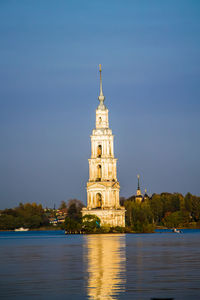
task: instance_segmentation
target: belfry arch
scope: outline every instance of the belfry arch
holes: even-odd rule
[[[97,150],[97,157],[100,158],[102,154],[102,146],[100,145],[98,145]]]
[[[97,165],[97,181],[101,181],[102,174],[101,165]]]
[[[102,206],[102,197],[101,193],[97,193],[96,196],[96,206],[97,208],[101,208]]]

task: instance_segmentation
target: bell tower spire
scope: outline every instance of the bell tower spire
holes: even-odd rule
[[[140,181],[139,183],[140,177],[140,175],[137,175],[138,181],[137,194],[136,192],[135,200],[140,203],[141,201],[142,203],[143,197],[141,193],[140,186]]]
[[[101,71],[102,73],[101,64],[99,64],[100,79],[100,94],[98,98],[100,102],[99,106],[99,108],[104,109],[105,109],[105,107],[104,102],[105,98],[103,94],[102,83],[102,78]]]
[[[136,189],[140,190],[140,182],[139,184],[140,175],[137,175],[138,181],[138,188]]]

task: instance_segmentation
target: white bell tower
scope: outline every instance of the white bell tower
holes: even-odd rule
[[[103,94],[102,84],[101,65],[99,65],[100,79],[100,94],[98,98],[100,102],[96,110],[96,128],[92,130],[91,141],[91,157],[89,160],[89,180],[87,184],[87,207],[82,210],[83,216],[87,214],[93,214],[98,216],[101,220],[101,225],[105,225],[125,227],[125,211],[124,207],[121,207],[119,201],[119,193],[120,187],[117,178],[117,160],[114,156],[114,149],[113,145],[114,139],[112,131],[109,127],[108,110],[104,104],[105,98]]]

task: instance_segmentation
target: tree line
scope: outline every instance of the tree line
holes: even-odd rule
[[[2,210],[0,213],[0,230],[13,230],[17,228],[22,227],[33,229],[48,225],[49,222],[47,217],[41,204],[31,203],[33,204],[29,203],[24,204],[20,203],[18,207],[15,208]]]
[[[177,228],[175,227],[184,228],[200,228],[200,197],[195,196],[189,193],[186,194],[185,197],[181,194],[177,193],[162,193],[160,194],[153,194],[151,198],[146,199],[140,203],[136,202],[134,196],[127,199],[121,199],[122,204],[125,206],[126,212],[126,224],[127,230],[138,232],[149,232],[154,231],[155,227]]]
[[[200,198],[189,193],[184,196],[178,193],[171,194],[169,193],[163,193],[159,194],[153,194],[151,198],[147,197],[139,204],[135,199],[135,195],[127,199],[121,197],[120,201],[121,205],[125,206],[126,212],[126,228],[122,228],[118,227],[112,228],[108,226],[101,226],[101,221],[97,216],[91,215],[82,216],[81,211],[84,205],[80,200],[72,199],[67,202],[62,201],[58,209],[68,211],[63,224],[57,224],[57,228],[64,229],[68,233],[93,233],[116,232],[153,232],[156,227],[177,228],[200,228]],[[16,208],[1,210],[0,213],[0,230],[12,230],[16,228],[23,227],[31,229],[35,229],[43,227],[47,229],[53,226],[49,222],[49,218],[56,215],[56,209],[44,209],[41,204],[31,203],[20,204]]]

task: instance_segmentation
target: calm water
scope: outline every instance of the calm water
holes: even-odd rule
[[[65,236],[62,231],[52,232],[27,232],[23,233],[7,232],[0,232],[0,299],[150,299],[154,297],[172,297],[177,300],[192,299],[200,299],[200,230],[185,230],[183,234],[177,234],[168,232],[151,234],[123,235],[77,235]]]

